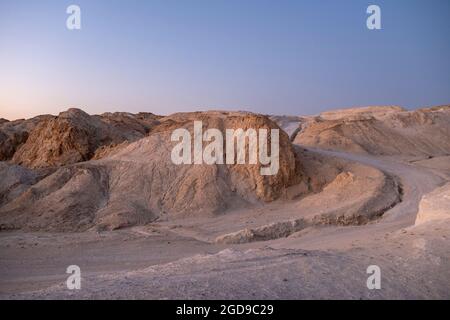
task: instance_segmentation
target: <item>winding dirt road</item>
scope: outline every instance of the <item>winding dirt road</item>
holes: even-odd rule
[[[392,209],[384,214],[383,222],[392,222],[394,221],[408,224],[410,225],[414,223],[418,208],[419,202],[424,195],[432,191],[443,184],[445,181],[440,175],[436,174],[433,170],[422,167],[415,166],[401,161],[392,157],[379,157],[324,150],[311,148],[306,149],[326,155],[357,162],[374,167],[382,171],[395,176],[400,179],[404,193],[401,202]]]

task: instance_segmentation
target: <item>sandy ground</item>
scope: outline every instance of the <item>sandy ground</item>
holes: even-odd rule
[[[385,212],[381,219],[363,225],[337,226],[312,225],[271,239],[240,244],[220,244],[215,241],[218,236],[241,230],[249,225],[254,228],[264,226],[270,221],[282,222],[308,213],[295,211],[292,206],[276,203],[258,211],[241,211],[228,216],[198,220],[181,220],[169,223],[161,223],[110,232],[70,233],[72,234],[5,232],[0,233],[0,299],[63,298],[92,299],[137,298],[160,299],[201,299],[205,298],[244,299],[297,299],[324,298],[369,299],[373,298],[394,299],[432,299],[439,298],[450,299],[450,219],[445,219],[414,226],[420,202],[423,196],[444,185],[448,177],[441,162],[434,160],[431,164],[392,157],[380,157],[319,150],[311,151],[376,168],[400,180],[402,190],[401,201]],[[82,273],[82,289],[73,291],[66,289],[66,267],[74,264],[80,266]],[[382,289],[370,291],[365,284],[368,276],[366,272],[368,265],[378,265],[381,269]]]

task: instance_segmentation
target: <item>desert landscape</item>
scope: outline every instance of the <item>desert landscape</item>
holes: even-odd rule
[[[313,116],[300,115],[281,116],[232,111],[209,111],[180,113],[164,116],[147,113],[105,113],[94,116],[74,107],[57,115],[44,115],[24,120],[0,119],[0,299],[450,299],[450,105],[409,110],[396,106],[376,106],[329,111]],[[272,176],[260,176],[260,164],[175,165],[171,161],[171,133],[178,128],[192,129],[193,121],[202,121],[204,128],[251,128],[280,129],[279,172]],[[79,265],[82,275],[81,290],[68,290],[66,268],[70,265]],[[367,267],[375,264],[381,268],[381,290],[369,290],[367,286]]]

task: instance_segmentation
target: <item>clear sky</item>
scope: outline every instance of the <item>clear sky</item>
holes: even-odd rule
[[[56,114],[70,107],[79,107],[90,113],[99,113],[107,111],[150,112],[165,114],[180,111],[214,109],[236,109],[275,114],[315,114],[327,109],[369,105],[401,105],[409,108],[450,103],[450,0],[292,0],[164,0],[158,1],[146,0],[0,0],[0,117],[12,119],[46,113]],[[81,7],[81,31],[69,31],[66,27],[66,7],[74,3]],[[367,8],[371,4],[380,5],[382,14],[382,30],[371,31],[366,28]]]

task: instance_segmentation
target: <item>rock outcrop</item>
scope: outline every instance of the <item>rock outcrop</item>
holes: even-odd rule
[[[44,115],[25,120],[23,119],[13,121],[9,121],[5,119],[0,119],[0,161],[6,161],[11,159],[14,155],[17,150],[26,142],[31,131],[41,122],[53,117],[49,115]]]
[[[425,195],[422,199],[419,206],[419,211],[415,223],[416,226],[427,222],[434,221],[438,221],[443,220],[450,219],[450,183],[448,183],[443,186],[435,190],[430,193]]]
[[[305,118],[301,131],[296,135],[294,142],[305,146],[316,147],[325,149],[377,155],[430,156],[440,156],[450,154],[450,106],[439,107],[414,111],[406,111],[398,107],[375,107],[355,109],[349,109],[323,113],[316,117]]]
[[[97,116],[91,116],[78,109],[70,109],[54,117],[43,119],[29,134],[25,142],[15,153],[12,159],[13,163],[32,168],[53,167],[71,164],[91,159],[100,147],[117,145],[125,141],[134,141],[145,136],[158,122],[159,117],[152,114],[142,113],[136,115],[125,113],[108,113]]]

